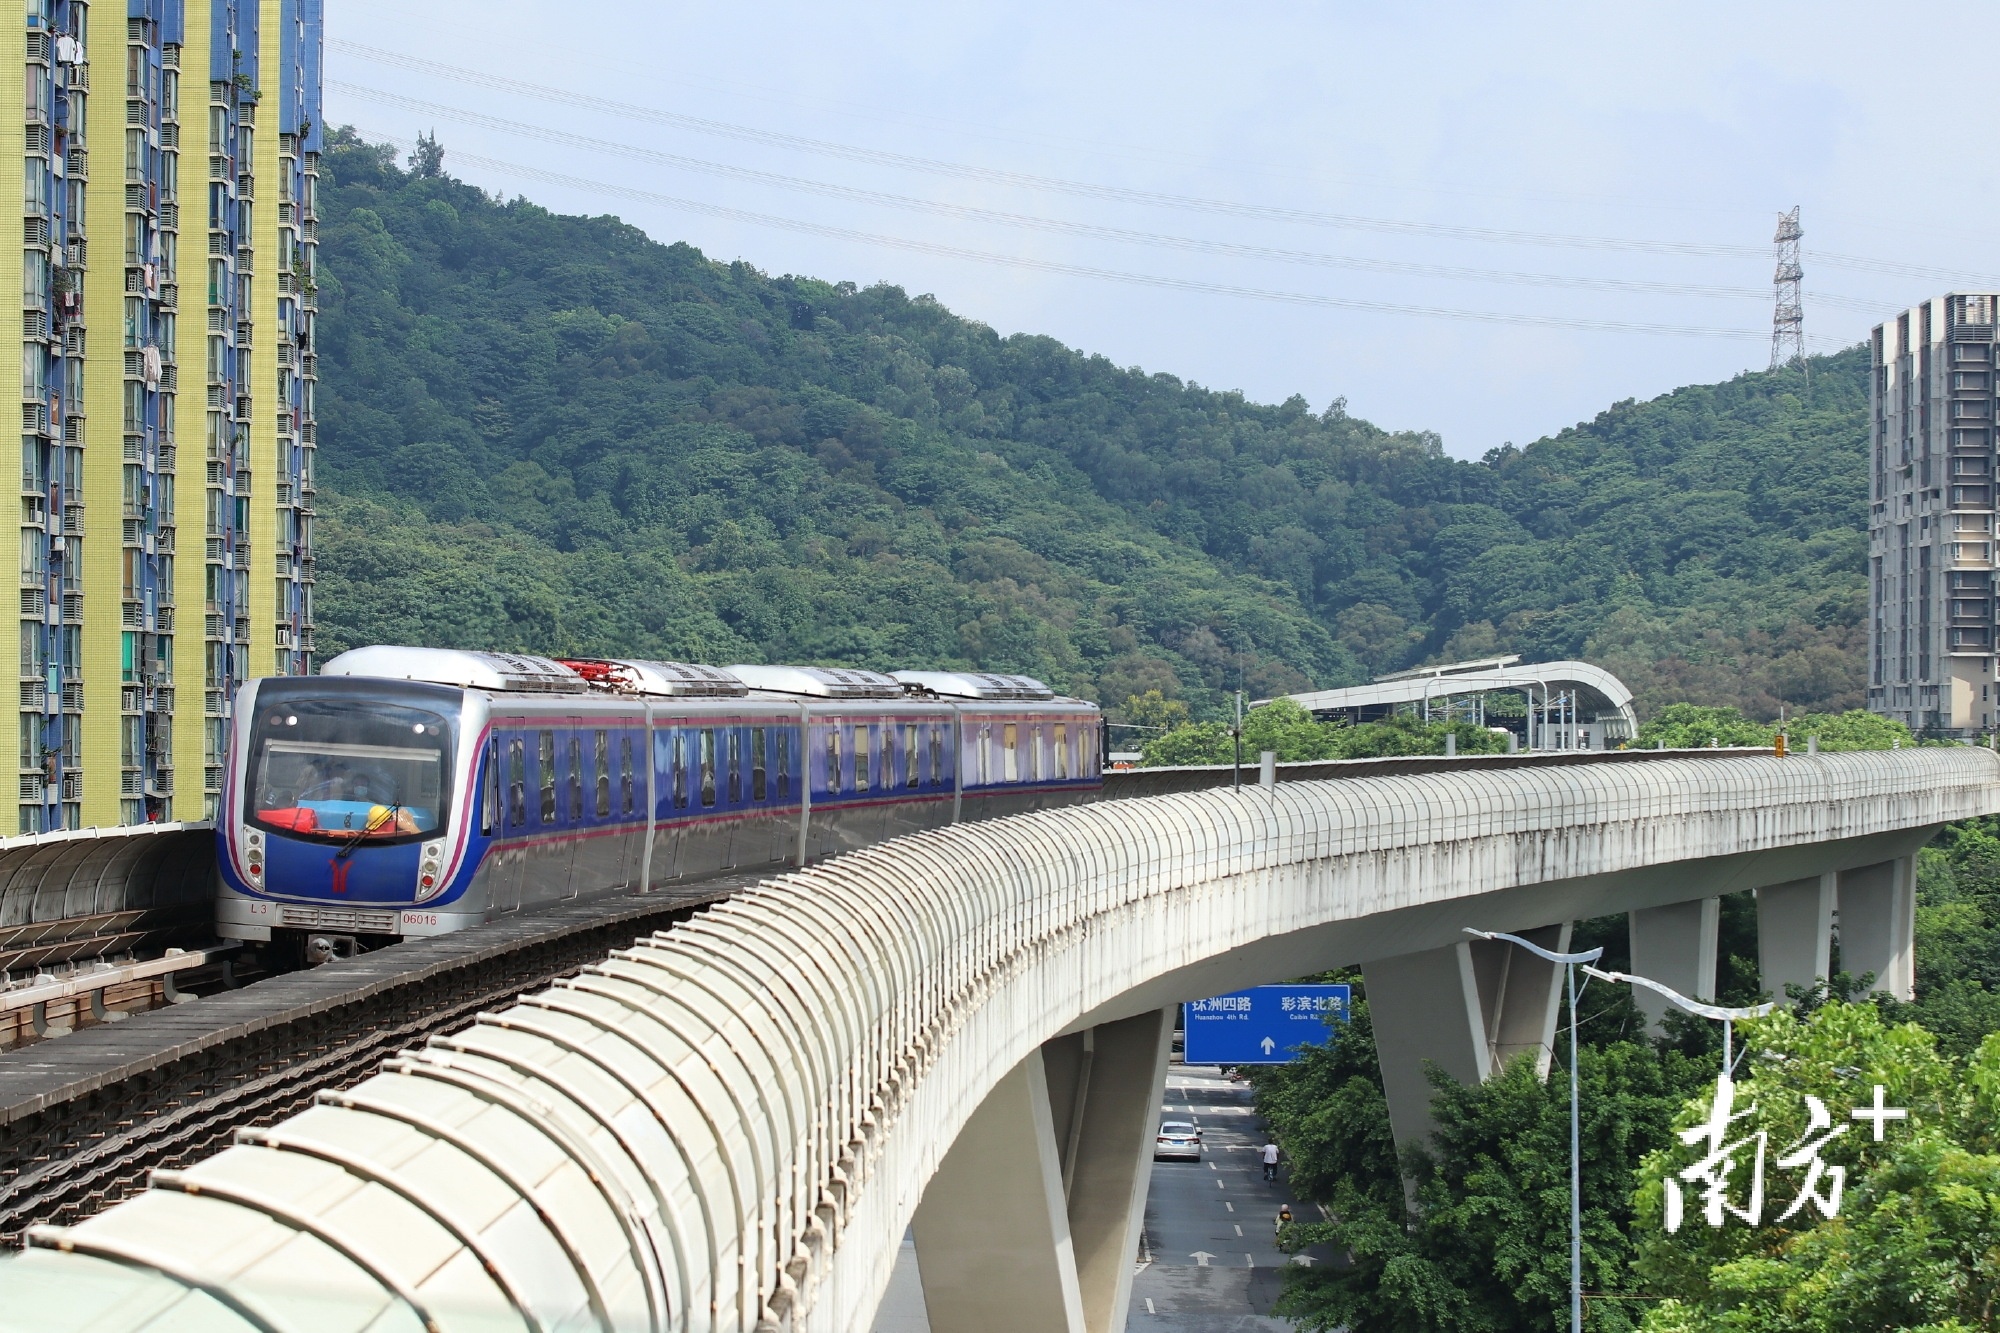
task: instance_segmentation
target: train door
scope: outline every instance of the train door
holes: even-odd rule
[[[492,839],[480,877],[485,889],[485,912],[489,918],[520,908],[525,857],[527,764],[523,734],[495,732],[489,744],[488,762],[494,777],[489,792],[497,786],[498,799],[490,832]]]
[[[672,882],[682,877],[682,852],[689,815],[689,790],[684,748],[688,733],[680,719],[654,730],[652,746],[653,788],[655,795],[655,830],[652,871],[655,883]]]

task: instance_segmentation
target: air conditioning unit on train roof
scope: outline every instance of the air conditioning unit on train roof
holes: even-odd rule
[[[665,661],[605,659],[562,659],[562,664],[574,671],[593,687],[613,692],[651,696],[689,698],[739,697],[748,693],[748,686],[728,671],[708,665]]]
[[[893,677],[912,693],[954,698],[1036,701],[1051,700],[1056,697],[1054,691],[1042,682],[1029,676],[997,673],[911,671],[897,671]]]
[[[881,673],[857,669],[808,666],[765,666],[744,664],[730,666],[727,671],[753,690],[817,697],[850,699],[869,698],[899,699],[906,693],[896,678]]]
[[[409,680],[502,692],[580,693],[589,688],[583,678],[560,662],[542,657],[505,653],[398,646],[367,646],[340,654],[321,665],[319,675]]]

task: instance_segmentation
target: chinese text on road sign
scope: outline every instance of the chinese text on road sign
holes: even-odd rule
[[[1323,1043],[1331,1036],[1327,1021],[1346,1022],[1349,1012],[1351,989],[1344,985],[1281,985],[1260,987],[1185,1004],[1186,1037],[1185,1061],[1196,1064],[1286,1063],[1294,1058],[1297,1046]]]

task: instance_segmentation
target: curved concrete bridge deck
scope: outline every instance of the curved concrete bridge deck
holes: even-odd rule
[[[913,1219],[935,1329],[1122,1329],[1173,1002],[1349,963],[1365,966],[1399,1137],[1423,1133],[1422,1060],[1477,1078],[1516,1053],[1547,1060],[1555,977],[1466,946],[1461,927],[1544,931],[1559,940],[1577,918],[1631,911],[1638,966],[1696,991],[1712,968],[1715,895],[1755,887],[1767,927],[1766,981],[1824,966],[1837,912],[1843,965],[1907,989],[1913,852],[1941,823],[2000,810],[2000,758],[1982,750],[1941,748],[1859,754],[1634,762],[1313,782],[1100,804],[921,834],[775,880],[385,1067],[384,1072],[76,1227],[0,1267],[0,1328],[865,1329]]]

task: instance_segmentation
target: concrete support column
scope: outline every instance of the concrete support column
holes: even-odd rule
[[[1760,986],[1781,1004],[1786,1002],[1786,986],[1795,985],[1808,988],[1831,974],[1831,948],[1838,875],[1830,873],[1816,877],[1761,887],[1756,890],[1759,940]]]
[[[1068,1221],[1087,1333],[1123,1333],[1142,1228],[1159,1112],[1173,1026],[1173,1010],[1163,1010],[1100,1026],[1063,1044],[1075,1050],[1080,1077],[1063,1080],[1068,1088],[1059,1087],[1055,1042],[1043,1050],[1067,1196]]]
[[[1462,943],[1364,964],[1363,973],[1394,1135],[1399,1145],[1422,1140],[1432,1133],[1430,1065],[1462,1083],[1482,1082],[1511,1060],[1525,1055],[1535,1059],[1538,1076],[1547,1076],[1562,991],[1562,970],[1509,943],[1469,939]],[[1552,951],[1567,951],[1572,927],[1568,923],[1515,932]]]
[[[1632,973],[1660,982],[1691,998],[1711,1001],[1715,993],[1720,899],[1711,897],[1662,907],[1635,910],[1627,914]],[[1656,1033],[1671,1002],[1645,987],[1633,987],[1632,995]]]
[[[914,1223],[917,1257],[932,1333],[1123,1333],[1143,1220],[1153,1146],[1172,1030],[1173,1011],[1162,1009],[1051,1041],[1008,1075],[980,1106],[925,1189]]]
[[[939,1333],[1084,1333],[1085,1326],[1041,1052],[1037,1050],[1001,1080],[971,1117],[928,1184],[912,1223],[930,1328]]]
[[[1916,858],[1911,856],[1842,872],[1839,877],[1838,912],[1841,970],[1856,977],[1874,973],[1872,989],[1887,992],[1906,1002],[1914,998],[1914,961],[1913,952]]]

